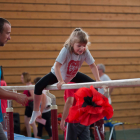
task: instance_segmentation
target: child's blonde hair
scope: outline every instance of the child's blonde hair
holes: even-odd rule
[[[76,28],[71,34],[70,36],[66,41],[64,45],[70,52],[73,52],[74,51],[73,48],[74,43],[82,43],[86,44],[86,49],[87,47],[88,42],[89,44],[89,37],[87,33],[80,28]]]

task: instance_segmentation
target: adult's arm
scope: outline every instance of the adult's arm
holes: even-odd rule
[[[65,130],[65,120],[67,117],[69,113],[69,110],[73,103],[74,99],[74,97],[68,97],[66,102],[64,106],[64,110],[62,115],[61,124],[60,122],[60,127],[64,132]]]
[[[0,89],[0,99],[14,100],[19,103],[23,105],[25,105],[26,104],[28,100],[26,95],[24,94],[17,93],[5,90],[1,88]]]

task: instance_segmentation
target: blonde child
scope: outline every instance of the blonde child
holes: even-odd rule
[[[94,76],[96,80],[96,81],[100,81],[98,70],[96,66],[95,61],[90,53],[87,46],[89,42],[89,37],[87,33],[80,28],[76,28],[71,34],[67,41],[65,42],[64,46],[60,52],[56,60],[56,61],[51,69],[51,72],[43,77],[35,86],[34,106],[34,109],[30,122],[31,125],[40,114],[39,108],[40,104],[42,91],[47,85],[51,85],[52,84],[57,83],[58,90],[59,89],[61,89],[61,86],[66,83],[71,82],[79,83],[88,82],[95,82],[95,80],[80,72],[79,71],[79,70],[82,65],[84,61],[89,65]]]

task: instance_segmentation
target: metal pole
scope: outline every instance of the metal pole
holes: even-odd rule
[[[57,114],[57,110],[58,108],[56,104],[56,98],[52,98],[51,112],[51,117],[52,131],[52,139],[54,140],[58,140],[58,125]],[[55,96],[54,95],[54,97],[55,97]]]
[[[8,140],[14,140],[14,128],[13,115],[12,101],[13,100],[7,100],[7,106],[6,110],[7,116],[7,136]]]

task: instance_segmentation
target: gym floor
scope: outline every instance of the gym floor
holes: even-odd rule
[[[116,131],[116,140],[140,140],[140,129],[133,129],[129,130],[124,130],[124,132],[121,130]],[[105,140],[109,140],[109,132],[106,132],[105,139]],[[64,140],[64,139],[63,135],[59,135],[59,140]],[[50,138],[47,136],[45,136],[41,138],[45,139],[49,138],[48,139]],[[93,140],[92,137],[91,140]]]

